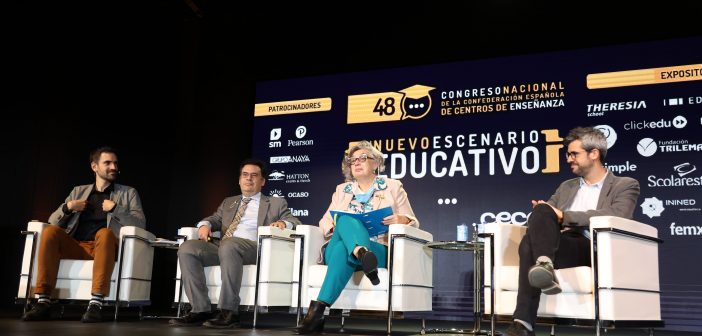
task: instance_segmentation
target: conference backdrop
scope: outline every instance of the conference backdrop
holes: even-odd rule
[[[700,218],[702,206],[702,69],[702,37],[621,46],[343,74],[257,83],[253,154],[270,164],[264,194],[286,198],[293,212],[303,223],[316,225],[327,208],[336,185],[343,182],[341,162],[350,143],[366,139],[386,155],[384,176],[402,180],[423,229],[432,233],[435,240],[456,240],[456,225],[498,222],[525,224],[531,212],[530,200],[548,199],[562,181],[574,177],[565,161],[565,149],[561,142],[571,127],[596,126],[607,135],[609,149],[605,162],[609,171],[638,179],[642,188],[634,219],[655,226],[661,239],[660,270],[663,315],[667,329],[702,331],[702,271],[700,267],[702,224]],[[434,312],[417,314],[432,319],[472,320],[472,254],[464,252],[434,251]],[[392,46],[377,52],[393,52],[400,58],[417,46]]]

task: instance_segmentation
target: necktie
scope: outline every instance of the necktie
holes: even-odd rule
[[[245,212],[246,208],[248,204],[251,200],[251,198],[243,198],[239,207],[232,221],[227,229],[226,233],[224,234],[223,239],[232,237],[236,228],[240,222]]]

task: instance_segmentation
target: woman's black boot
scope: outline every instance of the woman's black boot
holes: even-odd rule
[[[378,275],[377,264],[378,264],[377,259],[373,252],[365,248],[366,247],[361,247],[358,252],[358,256],[357,258],[360,262],[363,270],[366,276],[371,282],[374,285],[378,285],[380,282]]]
[[[303,320],[302,325],[297,328],[297,334],[306,334],[321,333],[324,328],[324,315],[325,309],[329,306],[325,302],[312,300],[309,307],[307,314]]]

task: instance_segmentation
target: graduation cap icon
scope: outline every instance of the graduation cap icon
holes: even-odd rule
[[[401,120],[408,119],[421,119],[429,112],[432,102],[429,92],[436,88],[417,84],[397,92],[403,93],[403,96],[401,104],[402,114]]]

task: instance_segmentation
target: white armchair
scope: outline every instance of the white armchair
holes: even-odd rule
[[[153,248],[148,242],[156,237],[146,230],[132,226],[124,226],[120,231],[118,257],[111,279],[109,295],[105,298],[106,304],[115,304],[115,320],[117,319],[120,306],[136,306],[141,307],[151,305],[150,296],[153,256]],[[93,260],[83,260],[61,259],[55,289],[51,296],[60,301],[76,301],[83,300],[87,301],[91,299],[92,274]],[[43,228],[49,224],[36,221],[32,221],[28,223],[27,231],[22,231],[26,236],[17,299],[17,303],[25,303],[25,310],[34,293],[33,291],[36,284],[37,264],[36,260]]]
[[[433,240],[433,236],[429,233],[408,225],[394,224],[389,229],[388,268],[379,268],[378,273],[381,283],[374,287],[361,271],[355,272],[338,299],[332,305],[329,309],[387,311],[387,332],[391,333],[393,312],[432,311],[432,291],[433,287],[432,250],[423,245]],[[291,306],[298,307],[298,323],[302,309],[308,307],[311,300],[316,300],[328,267],[318,264],[321,248],[325,240],[319,226],[299,225],[296,230],[295,255],[293,278],[293,294]]]
[[[259,226],[258,231],[258,244],[257,265],[244,265],[240,290],[241,306],[254,311],[254,317],[253,326],[255,327],[259,308],[267,310],[274,308],[290,307],[292,291],[292,277],[294,242],[290,236],[295,231],[288,229],[281,229],[269,226]],[[205,275],[209,298],[212,303],[218,303],[221,286],[221,273],[220,266],[205,267]],[[180,304],[189,302],[186,293],[182,290],[180,264],[178,263],[177,267],[174,302],[178,305],[180,314]],[[197,239],[197,227],[184,227],[178,230],[178,235],[183,236],[187,239]]]
[[[660,295],[658,261],[658,246],[662,241],[657,238],[657,229],[649,225],[614,216],[597,216],[590,219],[591,244],[591,267],[583,266],[555,270],[563,292],[556,295],[541,295],[537,323],[595,326],[598,336],[601,328],[628,327],[639,327],[646,328],[663,327],[660,311]],[[526,227],[510,224],[494,223],[486,225],[485,233],[494,237],[494,311],[490,298],[492,272],[491,265],[491,240],[486,238],[485,269],[485,313],[510,318],[515,309],[517,296],[519,264],[518,246],[526,231]]]

